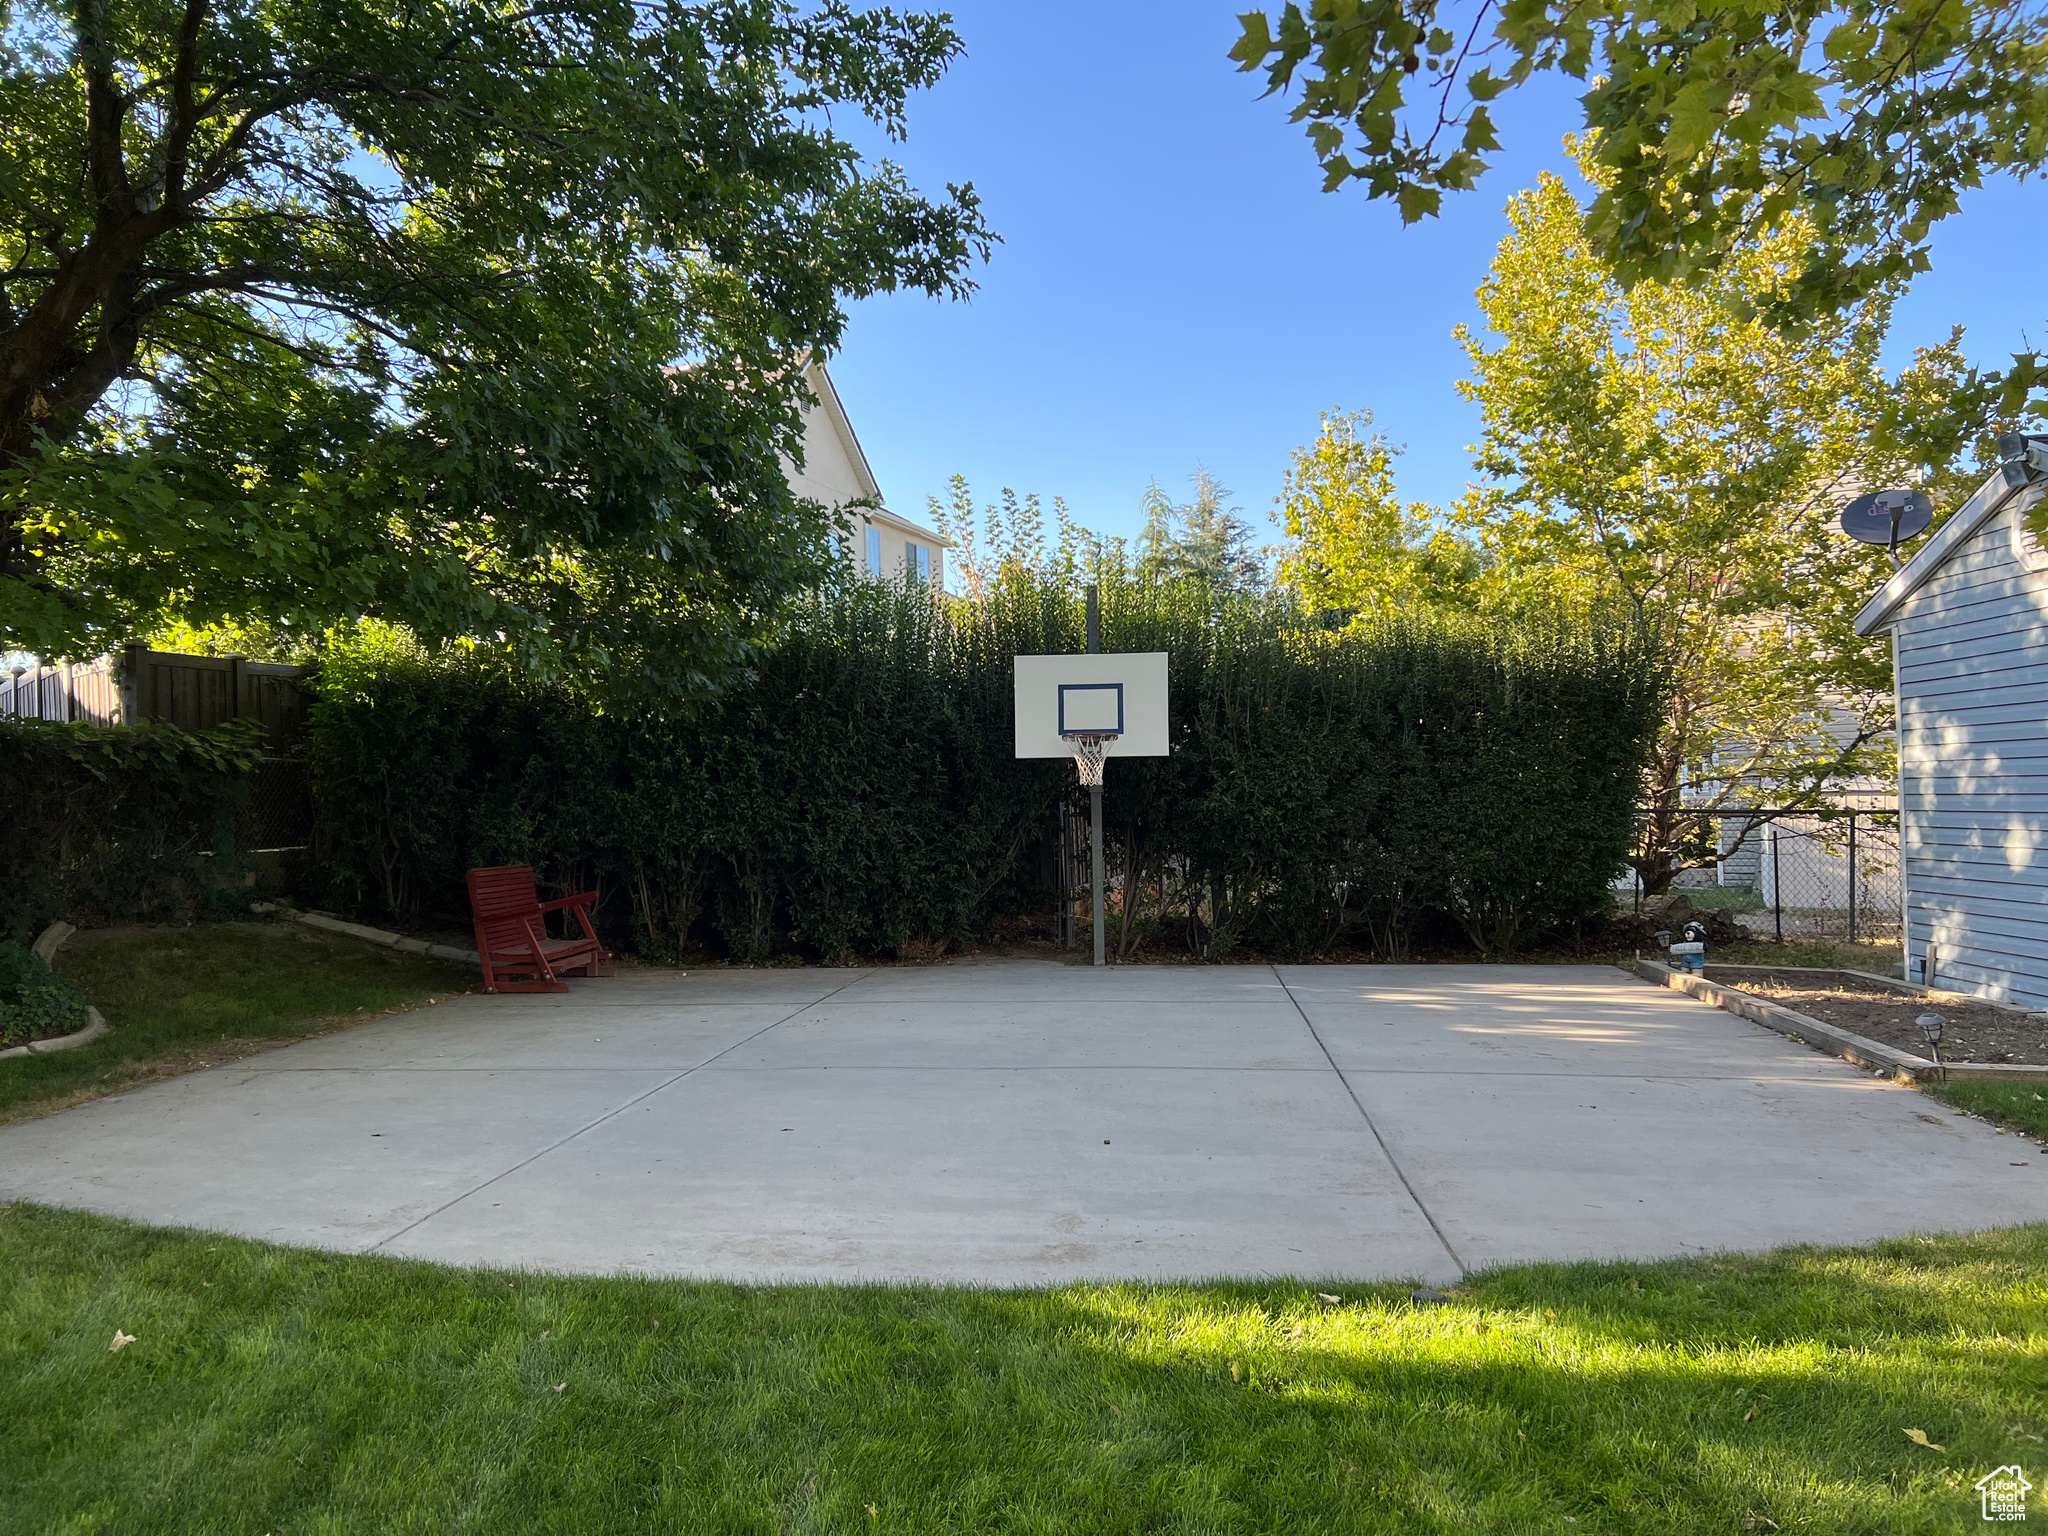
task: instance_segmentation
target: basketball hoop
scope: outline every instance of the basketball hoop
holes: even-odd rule
[[[1118,736],[1114,733],[1069,733],[1065,738],[1071,745],[1081,787],[1097,788],[1102,787],[1106,749]]]
[[[1165,652],[1105,653],[1099,650],[1096,593],[1088,588],[1090,648],[1084,655],[1015,656],[1015,756],[1020,759],[1073,758],[1080,787],[1086,791],[1095,966],[1106,963],[1103,819],[1105,756],[1164,758],[1168,755],[1168,656]],[[1062,933],[1070,936],[1068,899],[1076,894],[1066,883],[1067,853],[1062,852]],[[1061,805],[1061,848],[1068,851],[1076,805]]]

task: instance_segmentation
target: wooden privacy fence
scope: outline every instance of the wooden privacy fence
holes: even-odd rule
[[[118,659],[106,656],[90,662],[32,665],[0,672],[0,715],[51,722],[83,722],[103,726],[143,720],[171,723],[195,734],[237,717],[258,719],[265,725],[268,751],[282,755],[295,749],[304,730],[308,700],[300,681],[304,669],[296,666],[251,662],[239,657],[213,657],[153,651],[138,643],[125,646]]]
[[[17,675],[0,671],[0,716],[109,726],[125,722],[156,721],[197,733],[233,719],[255,719],[265,727],[263,755],[252,774],[250,800],[240,817],[237,841],[250,852],[302,847],[310,835],[312,812],[301,748],[310,700],[301,680],[303,667],[156,651],[134,642],[118,654],[91,662],[27,667]]]
[[[167,722],[196,733],[235,718],[257,719],[266,727],[266,752],[285,756],[297,747],[305,725],[308,698],[300,682],[304,669],[296,666],[251,662],[239,657],[212,657],[153,651],[138,643],[124,647],[121,658],[122,719]]]
[[[0,672],[0,716],[55,722],[83,722],[104,726],[114,724],[119,714],[119,689],[111,657],[91,662],[32,666]]]
[[[310,699],[301,682],[304,669],[291,665],[251,662],[239,657],[212,657],[153,651],[138,643],[125,647],[121,655],[122,719],[167,722],[196,733],[233,719],[255,719],[266,728],[263,756],[252,773],[250,802],[241,815],[237,841],[254,853],[303,847],[311,836],[312,808],[304,764],[299,755]]]

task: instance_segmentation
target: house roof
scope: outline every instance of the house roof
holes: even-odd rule
[[[922,541],[935,546],[949,549],[954,547],[953,541],[936,531],[884,508],[862,508],[862,514],[871,524],[886,525],[907,533],[914,534]]]
[[[803,363],[805,381],[819,404],[816,417],[836,439],[855,478],[861,499],[869,504],[860,511],[871,522],[886,522],[938,547],[953,548],[953,541],[936,531],[888,509],[877,480],[840,397],[822,361],[811,355]],[[673,365],[663,371],[668,374],[682,374],[695,364]]]
[[[836,434],[858,479],[862,496],[879,506],[883,500],[881,489],[828,372],[821,361],[812,358],[805,365],[806,382],[819,402],[820,413],[829,430]]]
[[[1964,504],[1866,604],[1856,617],[1855,628],[1858,635],[1868,636],[1890,626],[1900,607],[1934,575],[1941,565],[1994,516],[2010,504],[2015,496],[2035,498],[2042,492],[2039,486],[2008,488],[2001,472],[1990,475]]]
[[[830,430],[837,435],[859,482],[862,496],[872,504],[864,513],[870,521],[887,521],[942,547],[952,547],[952,542],[941,534],[887,509],[879,485],[840,397],[823,363],[813,358],[806,363],[806,380],[819,403],[820,415]]]

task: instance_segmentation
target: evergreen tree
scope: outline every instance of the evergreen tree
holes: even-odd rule
[[[1219,591],[1254,591],[1265,587],[1267,577],[1261,555],[1252,545],[1253,528],[1227,500],[1231,493],[1206,467],[1198,467],[1193,477],[1195,495],[1187,503],[1174,503],[1156,478],[1142,500],[1147,520],[1136,544],[1137,573],[1150,580],[1195,579]]]

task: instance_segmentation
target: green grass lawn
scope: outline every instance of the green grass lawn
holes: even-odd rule
[[[315,933],[291,924],[237,923],[149,931],[133,937],[76,936],[58,956],[56,969],[79,984],[110,1024],[110,1034],[74,1052],[0,1061],[0,1123],[240,1056],[476,988],[474,970]]]
[[[1411,1306],[1404,1288],[1261,1283],[1085,1286],[1013,1293],[909,1286],[845,1288],[547,1277],[318,1254],[16,1204],[0,1213],[0,1532],[447,1532],[1521,1532],[1960,1531],[1980,1527],[1969,1483],[2000,1463],[2042,1461],[2048,1426],[2048,1227],[1747,1258],[1502,1269],[1470,1280],[1448,1306]]]
[[[1948,1083],[1921,1083],[1922,1090],[1933,1096],[2001,1125],[2011,1127],[2029,1135],[2038,1142],[2048,1142],[2048,1084],[1973,1080],[1955,1080]]]
[[[1678,887],[1673,894],[1682,894],[1692,901],[1697,910],[1722,909],[1740,913],[1765,911],[1769,910],[1769,905],[1760,890],[1751,887],[1735,886]]]
[[[1806,968],[1855,969],[1886,977],[1902,957],[1899,945],[1868,945],[1821,939],[1789,939],[1781,944],[1765,937],[1741,943],[1709,946],[1707,964],[1769,965]]]
[[[1888,977],[1903,955],[1899,945],[1853,944],[1838,940],[1790,938],[1781,943],[1765,935],[1730,944],[1709,944],[1707,964],[1753,965],[1860,970]],[[1653,945],[1641,945],[1600,955],[1626,967],[1632,964],[1635,955],[1663,962],[1669,957]],[[1572,955],[1560,953],[1547,958],[1570,959]]]

